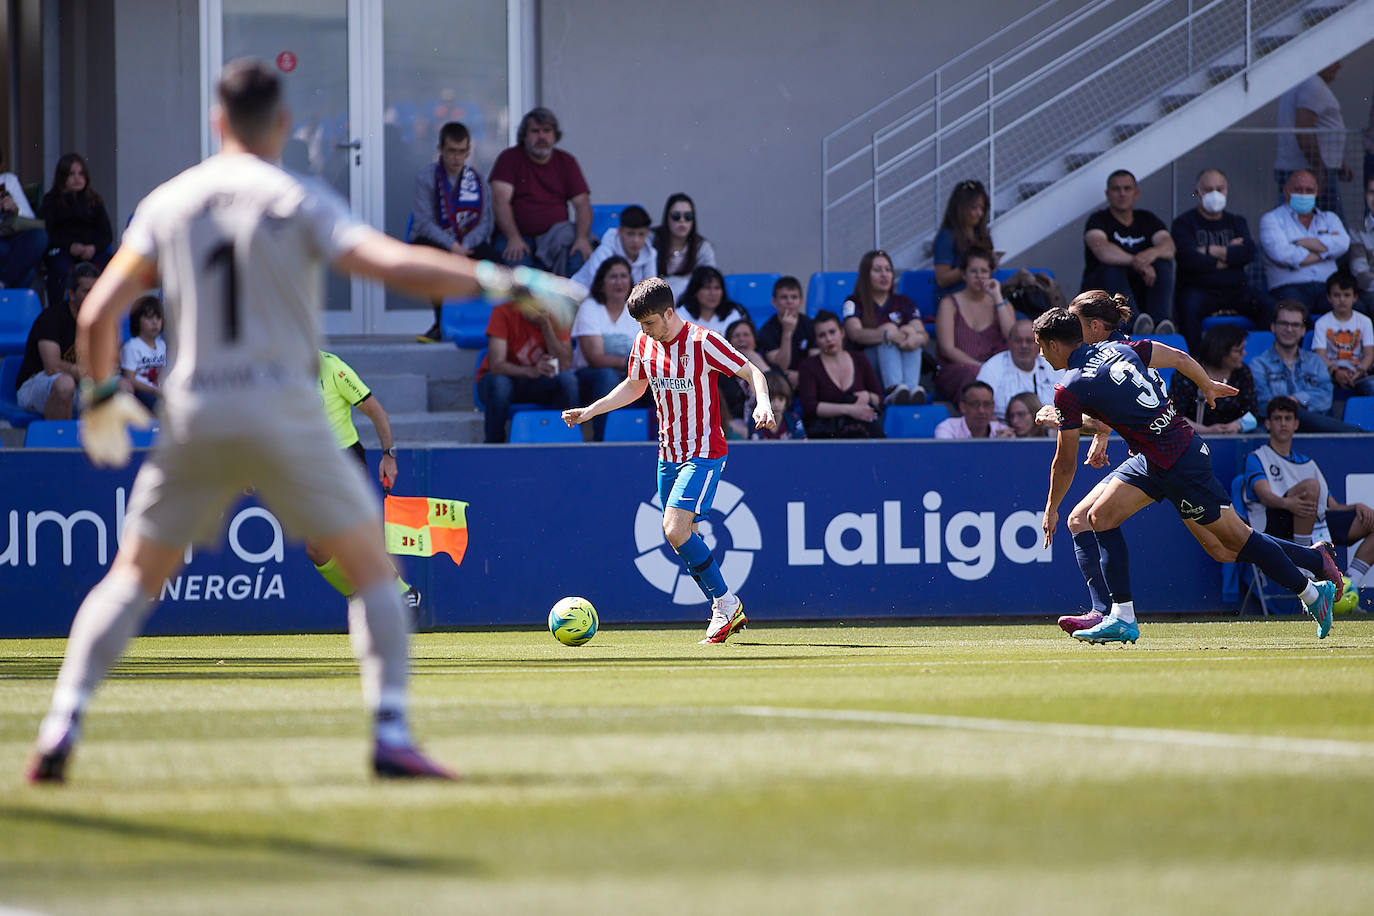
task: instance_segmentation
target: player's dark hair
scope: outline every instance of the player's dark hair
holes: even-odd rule
[[[632,317],[637,321],[644,321],[656,315],[675,310],[672,290],[663,279],[656,277],[649,277],[635,285],[628,296],[627,307]]]
[[[470,131],[462,122],[451,121],[446,123],[440,128],[438,144],[440,148],[449,141],[456,144],[470,140]]]
[[[974,259],[981,259],[986,261],[990,270],[995,266],[995,258],[991,250],[978,246],[968,248],[964,251],[960,259],[960,270],[966,270],[970,261]]]
[[[1244,343],[1248,335],[1247,331],[1237,325],[1231,324],[1222,324],[1211,327],[1203,336],[1199,350],[1198,359],[1203,365],[1215,368],[1221,367],[1229,353],[1233,348]]]
[[[960,401],[961,403],[966,399],[969,392],[976,388],[981,388],[986,390],[989,395],[994,395],[993,388],[987,382],[976,380],[968,383],[963,386],[960,391]]]
[[[893,285],[888,294],[890,297],[896,294],[897,275],[890,254],[880,249],[874,249],[865,253],[861,259],[857,273],[855,286],[850,297],[858,307],[858,316],[864,328],[873,328],[879,325],[871,280],[871,271],[873,263],[880,257],[887,261],[889,266],[893,271]]]
[[[1109,186],[1113,179],[1120,177],[1129,177],[1132,181],[1134,183],[1138,185],[1138,181],[1135,175],[1127,169],[1117,169],[1109,174],[1107,178],[1107,183]]]
[[[1078,316],[1064,308],[1052,308],[1043,313],[1035,319],[1033,326],[1037,340],[1046,340],[1069,344],[1079,344],[1083,339],[1081,322]]]
[[[721,285],[722,297],[715,316],[719,320],[724,320],[741,317],[749,317],[744,307],[729,298],[723,274],[713,266],[700,266],[693,273],[687,287],[678,302],[693,319],[700,319],[700,307],[698,301],[699,292],[708,283],[713,281]]]
[[[548,108],[541,106],[528,111],[521,119],[517,132],[517,144],[523,147],[530,123],[545,127],[552,127],[555,132],[555,141],[561,141],[563,135],[556,115]]]
[[[1338,288],[1345,290],[1355,291],[1357,288],[1356,279],[1349,271],[1342,269],[1338,269],[1327,278],[1325,285],[1326,292],[1329,294],[1333,289]]]
[[[251,142],[263,138],[273,128],[281,100],[281,81],[267,64],[255,58],[241,58],[224,65],[217,89],[217,94],[228,124],[234,135],[240,139]]]
[[[790,275],[786,275],[775,281],[772,290],[772,296],[776,297],[781,290],[788,289],[795,289],[799,294],[802,293],[802,287],[800,281],[795,277]]]
[[[1280,395],[1272,398],[1267,405],[1265,412],[1265,419],[1269,419],[1277,412],[1284,412],[1292,414],[1295,418],[1299,415],[1300,406],[1296,399],[1286,395]]]
[[[65,188],[67,179],[74,165],[80,165],[86,179],[86,184],[82,191],[75,195],[88,205],[93,206],[103,200],[93,189],[93,181],[88,163],[85,158],[78,153],[71,152],[60,156],[55,168],[52,187],[49,193],[60,195],[66,193]]]
[[[1112,294],[1102,290],[1086,290],[1077,294],[1068,306],[1068,310],[1083,320],[1100,319],[1112,329],[1131,319],[1131,306],[1128,298],[1121,294]]]
[[[605,290],[605,284],[606,278],[612,268],[618,265],[623,266],[633,279],[633,271],[631,265],[623,256],[613,255],[600,264],[594,276],[590,291],[590,297],[602,305],[606,305]]]
[[[1279,312],[1284,311],[1295,312],[1300,314],[1305,325],[1310,315],[1307,305],[1300,300],[1292,299],[1284,299],[1278,301],[1275,305],[1274,312],[1275,320],[1277,321]]]
[[[821,324],[827,322],[834,322],[843,332],[843,324],[839,316],[834,311],[822,309],[818,312],[812,320],[812,325],[814,329],[818,329]]]
[[[648,229],[651,223],[650,217],[645,209],[637,205],[630,205],[621,210],[619,217],[619,226],[628,229]]]
[[[161,300],[155,295],[143,295],[133,303],[129,316],[129,325],[131,338],[140,336],[142,318],[146,316],[153,316],[163,320],[164,316]]]
[[[67,286],[68,290],[75,290],[78,284],[81,279],[95,279],[99,277],[100,273],[100,268],[91,262],[87,261],[78,264],[73,267],[67,278]]]
[[[696,205],[687,193],[677,192],[669,196],[664,205],[662,219],[658,227],[653,230],[652,237],[657,256],[656,272],[661,276],[667,275],[671,231],[670,226],[670,213],[676,204],[685,203],[691,207],[692,214],[691,227],[687,236],[683,262],[678,275],[690,275],[695,271],[700,248],[703,239],[699,232]]]

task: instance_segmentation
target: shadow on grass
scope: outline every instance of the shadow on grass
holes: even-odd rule
[[[0,805],[0,824],[11,825],[2,831],[10,835],[27,825],[55,827],[106,835],[118,839],[177,843],[219,852],[263,853],[293,857],[298,860],[345,867],[364,867],[396,871],[468,876],[482,874],[484,870],[475,860],[436,855],[415,855],[276,835],[193,829],[187,827],[148,823],[132,819],[64,811],[49,811]]]

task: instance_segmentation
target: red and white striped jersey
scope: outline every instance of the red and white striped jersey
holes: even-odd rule
[[[659,424],[659,458],[678,463],[694,457],[717,458],[726,456],[727,448],[721,422],[721,401],[713,372],[733,375],[749,361],[718,333],[685,321],[683,330],[666,345],[640,332],[636,337],[629,359],[627,378],[648,380],[655,403]]]

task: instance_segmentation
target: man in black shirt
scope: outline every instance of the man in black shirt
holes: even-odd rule
[[[1198,206],[1179,215],[1172,224],[1171,233],[1177,249],[1178,275],[1176,302],[1181,329],[1191,351],[1200,345],[1202,319],[1217,312],[1234,312],[1248,317],[1257,328],[1267,328],[1273,319],[1271,296],[1248,287],[1245,268],[1254,258],[1256,246],[1243,217],[1225,210],[1229,188],[1226,176],[1220,169],[1209,168],[1199,173],[1193,194]]]
[[[19,406],[51,420],[68,420],[72,418],[78,373],[75,353],[76,317],[81,304],[97,279],[100,270],[93,264],[87,262],[76,265],[68,276],[66,302],[52,303],[37,316],[27,338],[24,359],[19,370],[16,397]]]
[[[1109,175],[1106,192],[1108,207],[1092,214],[1085,225],[1085,266],[1082,289],[1101,289],[1131,297],[1138,315],[1132,331],[1137,334],[1173,333],[1172,304],[1174,285],[1174,242],[1165,224],[1150,211],[1134,209],[1140,190],[1133,173],[1118,169]]]

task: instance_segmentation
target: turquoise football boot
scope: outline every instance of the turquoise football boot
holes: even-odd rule
[[[1135,643],[1139,637],[1138,623],[1124,621],[1115,617],[1106,617],[1098,624],[1090,628],[1076,631],[1070,635],[1076,639],[1094,644],[1103,644],[1111,642]]]
[[[1332,614],[1336,593],[1336,584],[1326,581],[1312,583],[1318,592],[1318,600],[1306,605],[1306,612],[1311,615],[1317,624],[1317,637],[1322,640],[1329,634],[1332,624]]]

